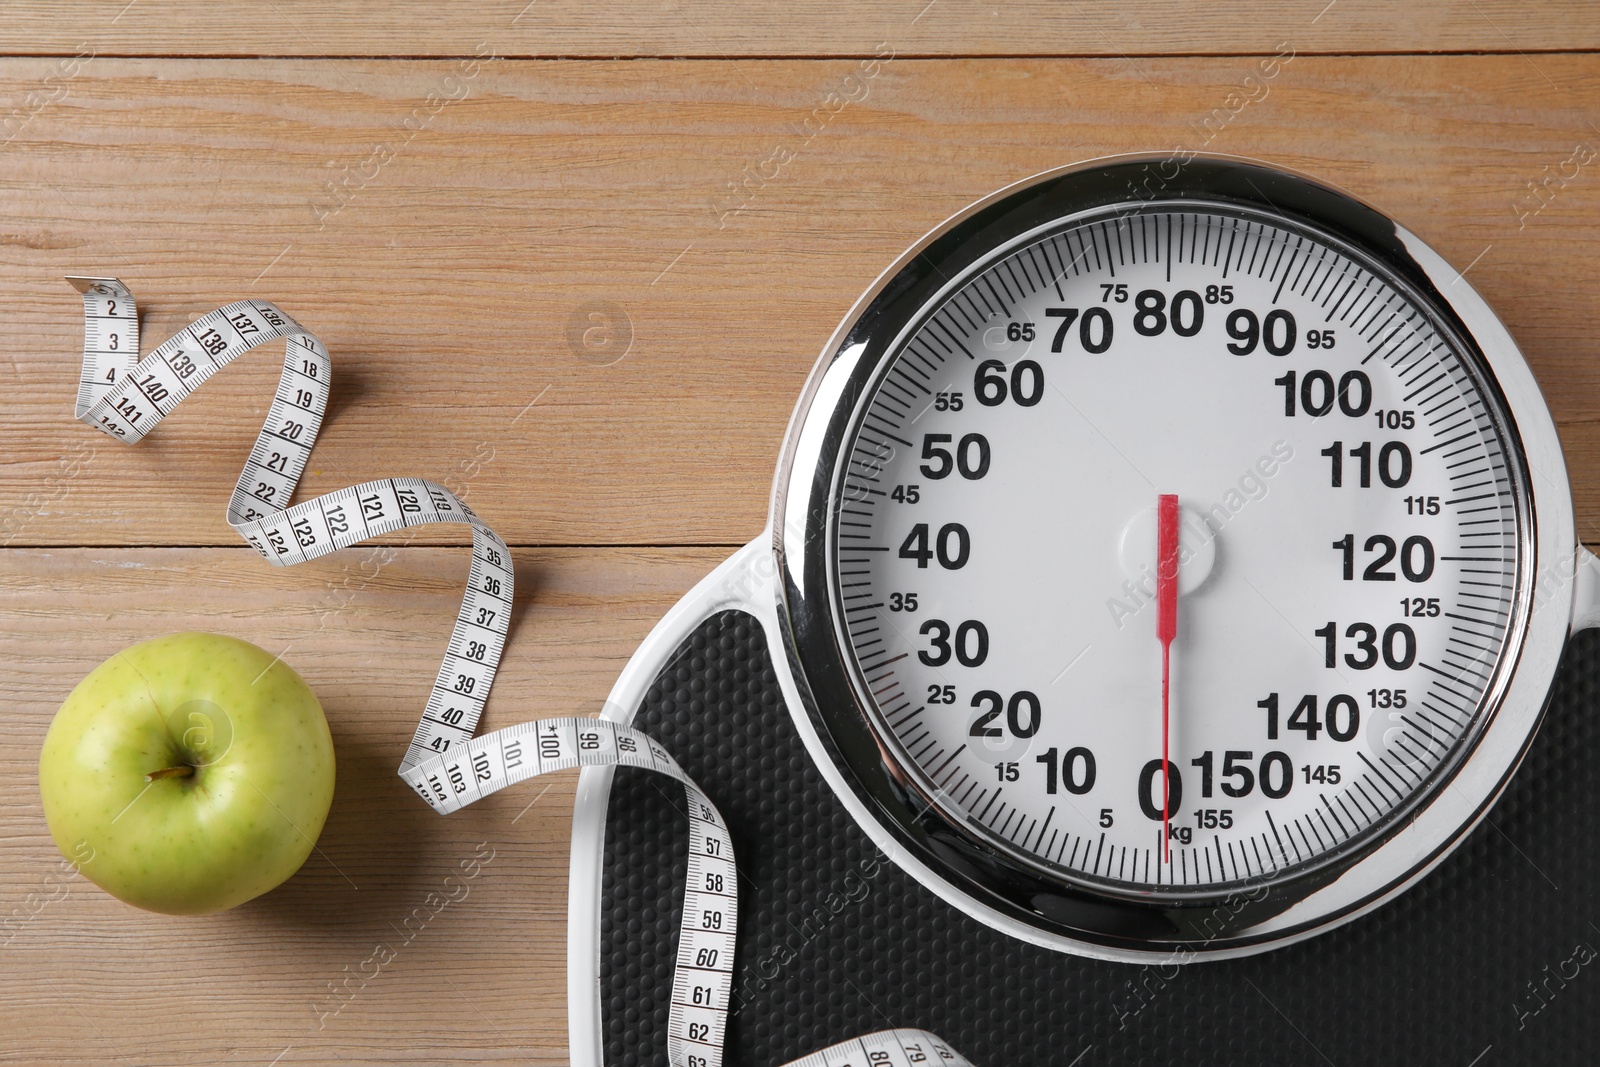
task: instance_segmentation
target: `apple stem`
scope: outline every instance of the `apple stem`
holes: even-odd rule
[[[157,770],[146,775],[147,782],[167,778],[192,776],[195,768],[186,764]]]

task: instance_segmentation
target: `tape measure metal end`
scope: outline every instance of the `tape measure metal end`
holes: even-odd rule
[[[126,289],[119,279],[113,278],[74,276],[65,276],[65,280],[79,292],[85,294],[95,291],[98,287],[111,286]]]

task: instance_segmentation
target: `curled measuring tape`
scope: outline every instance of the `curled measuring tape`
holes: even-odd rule
[[[515,580],[510,552],[502,539],[450,490],[422,479],[398,478],[362,483],[289,506],[320,429],[332,380],[329,352],[316,337],[269,301],[240,301],[207,313],[140,360],[137,306],[131,291],[117,278],[68,278],[83,296],[85,339],[75,417],[124,444],[138,442],[215,372],[258,345],[277,338],[285,341],[284,366],[268,414],[229,499],[226,521],[272,565],[291,566],[399,529],[438,523],[466,523],[472,527],[473,553],[465,595],[429,698],[398,773],[434,810],[445,815],[505,787],[547,773],[580,767],[623,766],[642,768],[677,779],[685,791],[691,843],[668,1027],[668,1059],[676,1067],[720,1067],[732,982],[737,920],[737,875],[731,838],[720,813],[666,751],[643,732],[605,719],[561,718],[528,722],[474,737],[506,641]],[[931,1033],[888,1029],[838,1044],[803,1058],[789,1067],[908,1067],[925,1062],[970,1067],[967,1061]]]

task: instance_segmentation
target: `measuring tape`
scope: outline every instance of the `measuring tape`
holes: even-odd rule
[[[672,777],[684,788],[691,844],[669,1018],[668,1057],[673,1067],[720,1067],[730,998],[737,923],[737,875],[731,838],[718,810],[665,750],[644,732],[603,719],[557,718],[514,725],[480,737],[473,737],[503,652],[513,602],[514,576],[510,552],[502,539],[450,490],[421,478],[382,479],[343,489],[289,506],[321,426],[331,383],[331,360],[320,340],[268,301],[241,301],[210,311],[140,360],[137,306],[131,291],[117,278],[67,278],[82,295],[86,331],[75,418],[126,444],[139,441],[218,370],[263,342],[285,340],[284,366],[268,414],[229,499],[226,521],[265,559],[277,567],[294,565],[396,530],[438,523],[466,523],[472,527],[473,549],[467,587],[445,654],[398,774],[436,811],[445,815],[519,781],[588,765],[636,767]],[[887,1030],[843,1042],[794,1062],[789,1067],[900,1067],[933,1062],[971,1066],[937,1037],[919,1030]]]

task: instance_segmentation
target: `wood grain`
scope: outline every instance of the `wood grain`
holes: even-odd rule
[[[1274,0],[1243,5],[1198,4],[1181,0],[1131,0],[1116,4],[1049,0],[791,0],[785,3],[750,3],[746,0],[676,0],[627,6],[624,18],[615,6],[568,0],[495,0],[483,4],[445,5],[416,0],[368,4],[345,0],[274,0],[266,5],[198,0],[93,0],[12,0],[0,29],[0,52],[72,54],[86,43],[102,54],[297,56],[429,56],[470,53],[482,42],[506,56],[673,56],[724,57],[865,54],[886,40],[903,55],[1116,55],[1272,52],[1287,40],[1303,53],[1322,51],[1393,53],[1450,51],[1493,52],[1591,49],[1600,44],[1600,10],[1586,0],[1422,0],[1399,8],[1386,0]]]
[[[273,355],[257,354],[212,382],[141,447],[125,450],[70,420],[81,322],[65,273],[120,274],[145,301],[147,348],[218,303],[254,294],[276,299],[328,342],[335,360],[334,404],[305,485],[313,494],[373,477],[412,473],[453,486],[518,548],[518,615],[485,726],[597,710],[626,657],[670,603],[764,521],[768,485],[790,409],[820,347],[857,296],[909,242],[977,197],[1039,170],[1110,152],[1190,149],[1258,156],[1329,179],[1379,205],[1440,249],[1499,310],[1542,380],[1568,449],[1583,537],[1600,543],[1600,295],[1600,172],[1588,166],[1535,201],[1529,189],[1599,135],[1600,47],[1600,5],[1506,0],[1317,0],[1225,6],[1146,0],[1116,4],[679,0],[618,10],[564,0],[457,5],[391,3],[14,0],[1,25],[0,116],[0,615],[0,693],[13,727],[0,737],[0,955],[14,979],[0,996],[0,1062],[565,1062],[564,929],[571,776],[501,794],[443,821],[425,810],[393,774],[448,634],[467,560],[452,531],[432,528],[283,572],[265,567],[222,523],[224,499],[271,392]],[[60,869],[37,802],[36,754],[54,708],[88,669],[127,643],[188,627],[233,633],[284,654],[324,699],[340,759],[339,794],[317,853],[284,888],[223,916],[178,921],[134,912]],[[419,907],[483,848],[494,855],[468,893],[409,936]],[[362,982],[378,943],[397,956]]]
[[[265,568],[249,549],[9,550],[0,553],[0,696],[11,726],[0,739],[0,959],[14,979],[0,998],[0,1060],[29,1062],[208,1063],[302,1063],[566,1062],[564,1000],[566,864],[574,774],[509,790],[444,820],[429,812],[394,773],[427,694],[468,565],[465,550],[380,546],[282,571]],[[231,633],[281,654],[318,692],[330,721],[338,758],[338,785],[330,821],[306,866],[281,888],[231,912],[202,918],[161,917],[127,908],[78,876],[63,877],[39,807],[35,761],[54,708],[93,665],[136,640],[189,628]],[[627,656],[675,599],[722,558],[716,550],[588,550],[516,551],[518,613],[484,725],[490,729],[541,716],[596,713]],[[464,878],[461,863],[493,854],[475,878]],[[370,958],[380,943],[396,952],[381,966]],[[426,902],[434,892],[457,899],[444,908]]]
[[[119,448],[69,419],[81,332],[78,302],[60,275],[106,271],[123,276],[146,301],[150,345],[212,306],[249,294],[270,295],[322,336],[335,356],[334,408],[304,488],[315,493],[373,477],[410,473],[457,485],[513,544],[739,544],[761,529],[773,466],[792,405],[820,347],[857,296],[910,241],[979,195],[1044,168],[1116,151],[1200,148],[1272,159],[1336,182],[1392,213],[1464,270],[1507,322],[1543,382],[1568,447],[1585,536],[1600,536],[1600,366],[1590,355],[1600,318],[1600,173],[1582,168],[1534,215],[1528,184],[1558,169],[1579,144],[1600,144],[1590,113],[1600,94],[1600,56],[1295,57],[1264,80],[1259,59],[857,61],[675,62],[482,62],[468,78],[460,62],[94,60],[0,149],[0,270],[9,294],[0,332],[8,399],[0,430],[0,541],[15,544],[232,544],[223,502],[270,394],[273,357],[263,354],[219,377],[138,449]],[[626,357],[581,343],[595,308],[631,324]],[[52,60],[0,60],[0,97],[43,83]],[[457,536],[432,528],[418,544]]]

